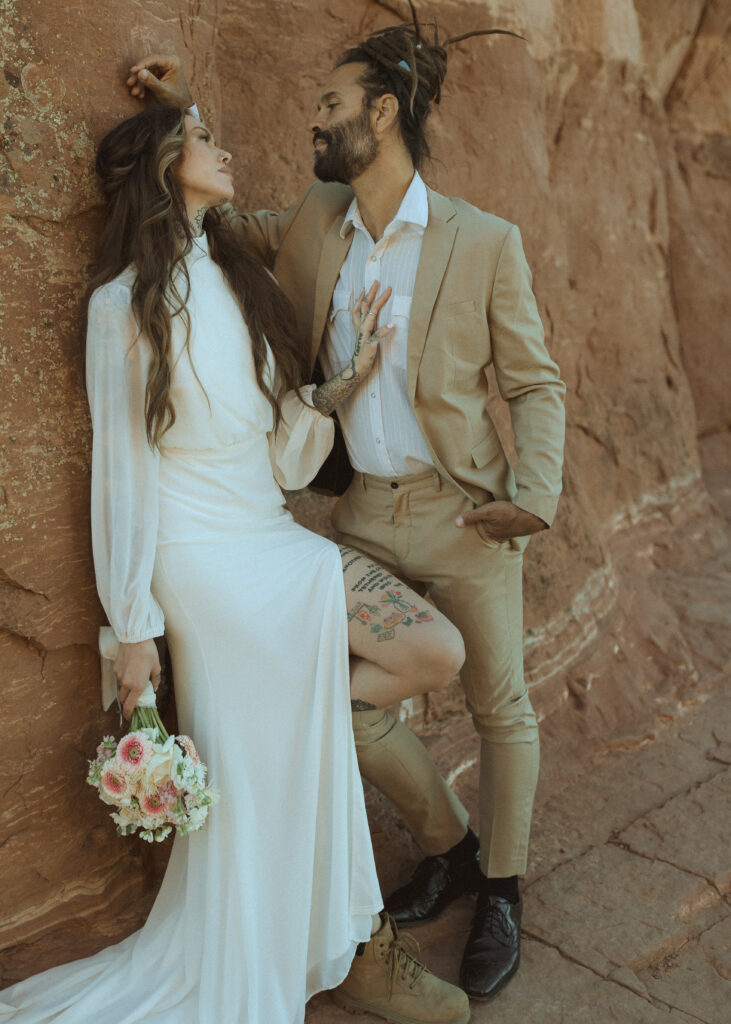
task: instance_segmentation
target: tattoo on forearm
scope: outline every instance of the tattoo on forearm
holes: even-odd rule
[[[377,706],[365,700],[358,699],[351,699],[351,711],[358,711],[375,710]]]
[[[328,415],[350,395],[357,388],[361,381],[361,377],[357,372],[355,366],[355,354],[348,365],[335,376],[315,389],[312,395],[312,403],[323,415]]]
[[[365,339],[363,325],[357,332],[353,354],[347,366],[332,378],[316,388],[312,395],[312,401],[314,405],[321,413],[328,415],[357,389],[364,377],[358,371],[356,367],[356,359],[361,353]]]

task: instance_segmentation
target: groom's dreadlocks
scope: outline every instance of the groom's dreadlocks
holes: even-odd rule
[[[412,0],[407,0],[411,11],[411,24],[401,24],[378,30],[354,47],[344,52],[337,63],[337,67],[351,63],[366,63],[368,67],[359,80],[365,91],[364,103],[368,105],[377,97],[391,92],[399,100],[399,122],[402,137],[417,169],[431,156],[424,130],[424,124],[433,104],[440,103],[441,87],[447,71],[447,56],[446,47],[473,36],[493,34],[504,34],[524,39],[516,33],[500,29],[477,30],[440,42],[437,22],[431,22],[432,40],[426,39]],[[398,11],[386,0],[375,0],[378,4],[398,16]]]

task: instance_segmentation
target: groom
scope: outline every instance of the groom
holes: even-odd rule
[[[350,481],[332,516],[345,541],[412,585],[428,589],[433,601],[461,630],[468,655],[461,679],[481,745],[479,838],[467,827],[468,813],[439,774],[420,740],[385,711],[369,709],[354,712],[354,730],[362,774],[396,804],[425,855],[411,879],[385,903],[398,924],[412,925],[431,920],[465,892],[478,892],[476,913],[462,961],[461,985],[472,998],[485,999],[502,989],[518,967],[522,906],[517,877],[524,873],[539,757],[537,724],[524,681],[522,654],[522,555],[529,536],[552,524],[561,487],[565,387],[545,345],[519,229],[502,219],[428,189],[418,173],[430,153],[423,127],[447,72],[445,47],[428,41],[416,21],[378,32],[344,54],[325,82],[311,129],[317,182],[287,212],[232,215],[238,231],[272,269],[295,308],[300,329],[328,376],[344,367],[352,349],[351,308],[376,280],[394,291],[380,318],[397,329],[366,384],[342,406],[339,418],[349,463],[340,460]],[[132,69],[129,85],[137,96],[147,88],[162,102],[186,106],[191,102],[177,59],[153,55]],[[511,469],[487,409],[486,367],[491,364],[510,413],[519,461]]]

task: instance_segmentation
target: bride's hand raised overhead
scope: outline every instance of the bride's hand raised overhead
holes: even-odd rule
[[[194,104],[184,75],[180,58],[173,54],[151,54],[139,61],[129,69],[129,74],[126,83],[132,96],[143,100],[147,90],[160,105],[184,110]]]
[[[352,358],[344,369],[313,391],[312,402],[319,411],[326,415],[330,414],[343,400],[350,396],[367,377],[373,368],[380,343],[389,340],[396,329],[393,325],[377,328],[378,315],[391,295],[392,290],[389,286],[378,296],[378,290],[381,284],[376,280],[367,295],[363,289],[352,311],[352,318],[356,337]]]

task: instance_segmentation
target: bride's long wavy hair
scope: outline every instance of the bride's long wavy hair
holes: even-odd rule
[[[172,317],[182,315],[189,342],[190,322],[186,307],[190,284],[184,258],[194,242],[182,193],[173,174],[174,163],[180,158],[185,139],[184,116],[179,110],[153,106],[119,124],[99,143],[96,164],[107,206],[107,216],[99,244],[96,273],[90,285],[90,292],[120,275],[131,263],[137,271],[132,291],[132,309],[140,334],[151,346],[152,356],[146,388],[145,410],[147,438],[152,448],[158,446],[163,433],[174,423],[176,414],[170,397]],[[266,381],[267,341],[281,373],[284,390],[298,388],[306,371],[306,347],[296,336],[294,310],[268,270],[254,257],[216,209],[208,209],[203,222],[211,257],[221,268],[246,321],[251,338],[257,383],[272,404],[277,425],[280,417],[278,401]]]

